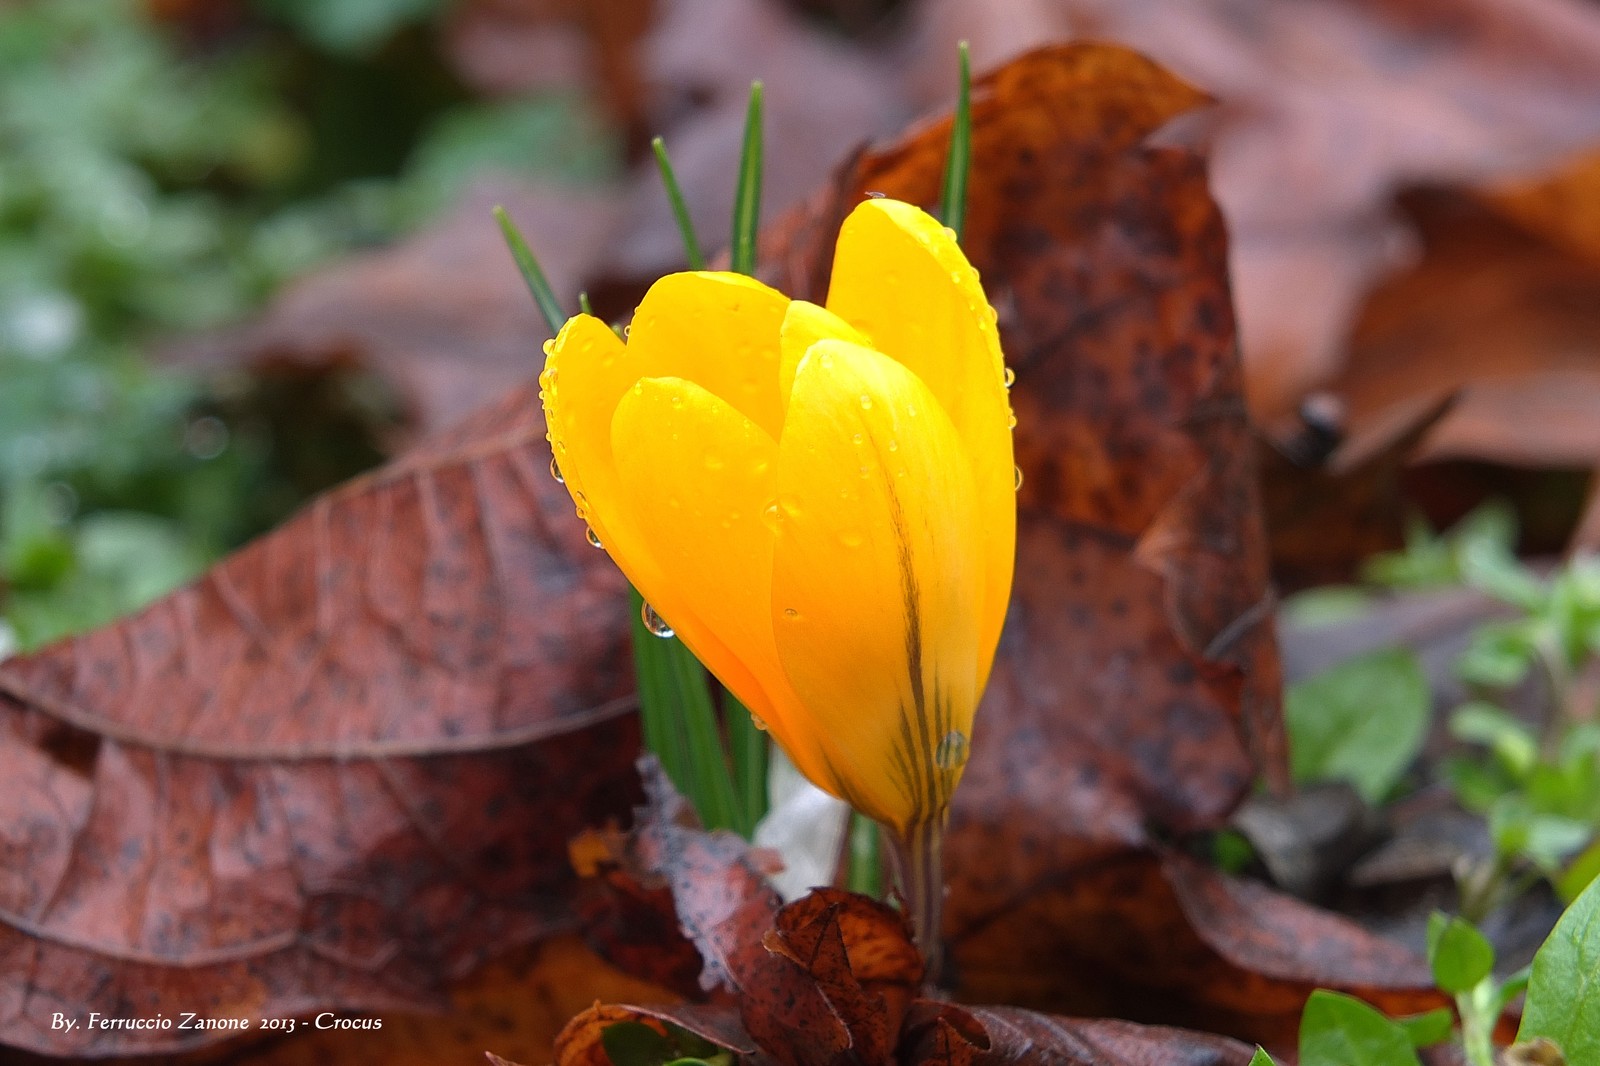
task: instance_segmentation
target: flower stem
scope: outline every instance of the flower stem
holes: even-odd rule
[[[899,891],[912,925],[913,935],[925,959],[925,982],[931,984],[938,981],[942,962],[942,912],[944,893],[942,850],[944,818],[940,817],[910,826],[903,834],[891,829],[893,867]]]

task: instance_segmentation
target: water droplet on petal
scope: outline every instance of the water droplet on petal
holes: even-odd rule
[[[896,452],[899,448],[898,441],[892,438],[888,443],[887,450],[891,452]]]
[[[791,607],[783,609],[783,617],[788,620],[798,620],[800,616],[800,612],[796,609]]]
[[[957,240],[958,238],[955,230],[952,227],[946,226],[942,228],[944,235],[952,240]]]
[[[909,417],[916,417],[918,413],[917,408],[913,405],[908,404],[906,409]]]
[[[960,769],[968,760],[970,746],[968,738],[962,731],[954,730],[945,735],[937,745],[934,756],[935,762],[940,769],[948,771]]]
[[[623,326],[623,338],[626,339],[631,336],[631,323]]]
[[[1014,466],[1014,491],[1019,491],[1023,483],[1023,473],[1019,466]]]
[[[707,469],[714,471],[723,469],[726,464],[722,456],[714,453],[707,453],[704,459],[704,463]]]
[[[641,619],[646,629],[654,636],[665,639],[675,636],[675,632],[672,627],[665,622],[649,603],[643,603],[641,610]]]
[[[849,530],[840,534],[839,539],[841,544],[847,548],[859,548],[864,542],[864,538],[860,532],[855,530]]]
[[[764,732],[768,731],[768,726],[762,718],[752,712],[750,716],[752,724],[758,731]]]
[[[586,525],[585,530],[586,539],[592,548],[601,549],[604,547],[598,536],[592,528]]]
[[[1011,411],[1008,416],[1008,429],[1015,429],[1018,423],[1017,417],[1014,411]]]
[[[782,515],[777,502],[773,501],[763,510],[762,520],[769,530],[775,534],[781,531]]]
[[[552,455],[550,463],[550,474],[555,481],[560,484],[564,484],[565,480],[556,458]]]
[[[860,405],[863,410],[870,410],[872,407],[872,398],[867,394],[861,394],[859,397],[859,401]]]
[[[1009,389],[1014,386],[1016,379],[1016,374],[1014,369],[1010,367],[1004,367],[1003,382],[1005,388]]]
[[[554,351],[554,339],[549,339],[543,342],[542,351],[546,356],[552,355]]]

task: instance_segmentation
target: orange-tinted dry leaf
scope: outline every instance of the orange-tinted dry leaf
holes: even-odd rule
[[[530,387],[396,461],[316,501],[292,521],[133,618],[0,665],[0,1016],[7,1043],[58,1054],[123,1054],[196,1046],[225,1034],[189,1030],[52,1030],[52,1016],[288,1015],[334,1008],[386,1010],[442,1005],[448,984],[492,953],[566,928],[573,920],[567,841],[582,828],[627,815],[638,735],[628,709],[624,603],[620,577],[583,539],[563,490],[548,477],[549,454]]]
[[[1415,268],[1376,291],[1355,331],[1349,365],[1330,387],[1348,402],[1353,448],[1410,418],[1416,409],[1458,392],[1457,404],[1424,441],[1414,459],[1478,458],[1512,465],[1590,467],[1600,460],[1600,437],[1593,414],[1600,406],[1600,265],[1534,236],[1461,197],[1413,197],[1411,204],[1425,237],[1425,254]]]
[[[1303,465],[1291,462],[1277,446],[1265,445],[1260,449],[1263,502],[1271,537],[1274,577],[1286,592],[1321,584],[1348,582],[1354,578],[1360,563],[1378,553],[1399,549],[1403,543],[1402,472],[1419,445],[1453,406],[1456,395],[1448,393],[1413,415],[1412,424],[1393,427],[1398,436],[1387,440],[1371,435],[1351,443],[1368,451],[1366,455],[1344,446],[1324,461]]]
[[[1326,384],[1343,366],[1349,328],[1371,287],[1407,265],[1411,233],[1391,211],[1395,194],[1408,186],[1477,184],[1493,177],[1520,177],[1600,142],[1600,13],[1593,5],[1555,0],[1196,0],[1177,4],[1156,0],[936,0],[921,7],[919,41],[927,56],[951,55],[958,39],[970,39],[977,64],[996,63],[1027,47],[1069,36],[1121,43],[1141,50],[1218,98],[1213,177],[1232,237],[1232,259],[1251,408],[1265,422],[1294,410],[1308,390]],[[925,102],[948,99],[950,71],[919,63]]]

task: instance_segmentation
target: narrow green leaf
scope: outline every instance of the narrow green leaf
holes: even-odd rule
[[[873,820],[858,812],[852,812],[849,838],[850,856],[848,883],[850,890],[880,900],[883,894],[882,861],[880,849],[881,839],[879,828]]]
[[[945,225],[954,231],[958,242],[963,234],[971,156],[970,53],[968,42],[962,40],[959,45],[959,78],[958,93],[941,192],[941,218]]]
[[[756,825],[766,813],[768,805],[767,783],[770,741],[765,732],[758,728],[750,712],[732,693],[724,690],[723,703],[725,724],[734,776],[734,783],[740,817],[738,829],[747,839],[753,836]]]
[[[1302,1018],[1299,1045],[1299,1066],[1421,1066],[1410,1038],[1405,1029],[1362,1001],[1342,994],[1318,989],[1308,999]]]
[[[1271,1056],[1264,1048],[1257,1046],[1255,1052],[1250,1061],[1249,1066],[1276,1066],[1275,1060]]]
[[[1399,1018],[1394,1020],[1406,1033],[1414,1048],[1425,1048],[1448,1041],[1453,1034],[1455,1026],[1455,1015],[1448,1007],[1442,1007],[1425,1013]]]
[[[1435,981],[1440,989],[1453,995],[1461,995],[1470,992],[1492,972],[1495,954],[1492,945],[1473,925],[1463,919],[1436,912],[1430,917],[1427,942],[1428,957]]]
[[[1431,711],[1427,681],[1413,653],[1403,649],[1386,649],[1347,661],[1291,687],[1286,694],[1285,713],[1290,740],[1292,774],[1300,782],[1346,779],[1372,804],[1380,803],[1398,782],[1421,749]]]
[[[493,212],[524,281],[552,333],[558,333],[567,317],[562,310],[533,252],[502,206],[495,206]]]
[[[1566,911],[1534,958],[1518,1042],[1528,1042],[1542,1036],[1558,1044],[1570,1064],[1600,1063],[1600,881],[1590,885]]]
[[[583,314],[593,316],[594,314],[587,291],[580,291],[578,299],[580,310]]]
[[[747,113],[739,175],[734,207],[731,254],[731,267],[734,272],[754,276],[757,238],[759,226],[763,159],[762,99],[763,89],[761,81],[752,83]]]
[[[704,261],[697,236],[680,186],[677,180],[662,138],[658,136],[652,140],[652,147],[663,185],[678,226],[685,249],[686,261],[692,270],[704,270]]]
[[[739,830],[741,821],[731,772],[704,668],[688,649],[674,638],[664,639],[654,638],[663,649],[673,683],[673,696],[680,715],[680,725],[688,745],[690,789],[688,793],[706,828]]]
[[[694,804],[697,799],[693,793],[688,740],[680,724],[679,703],[676,694],[665,641],[651,633],[642,620],[643,598],[630,584],[629,591],[632,622],[632,642],[644,745],[660,759],[664,770],[677,789]]]

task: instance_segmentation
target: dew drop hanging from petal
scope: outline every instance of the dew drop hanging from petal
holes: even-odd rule
[[[641,608],[641,618],[645,627],[653,636],[664,639],[675,637],[675,631],[654,609],[649,603],[644,603]]]
[[[1014,369],[1010,367],[1004,367],[1003,384],[1006,389],[1010,389],[1014,386],[1016,379],[1016,373]]]
[[[550,462],[550,473],[553,479],[559,484],[564,484],[565,480],[556,458],[553,455]]]
[[[937,745],[934,756],[936,765],[942,770],[951,771],[960,769],[967,762],[970,748],[968,737],[962,731],[954,730],[945,735]]]
[[[1019,491],[1023,483],[1023,473],[1019,466],[1014,466],[1014,491]]]
[[[586,526],[585,531],[586,539],[591,547],[603,550],[604,546],[592,527]]]

